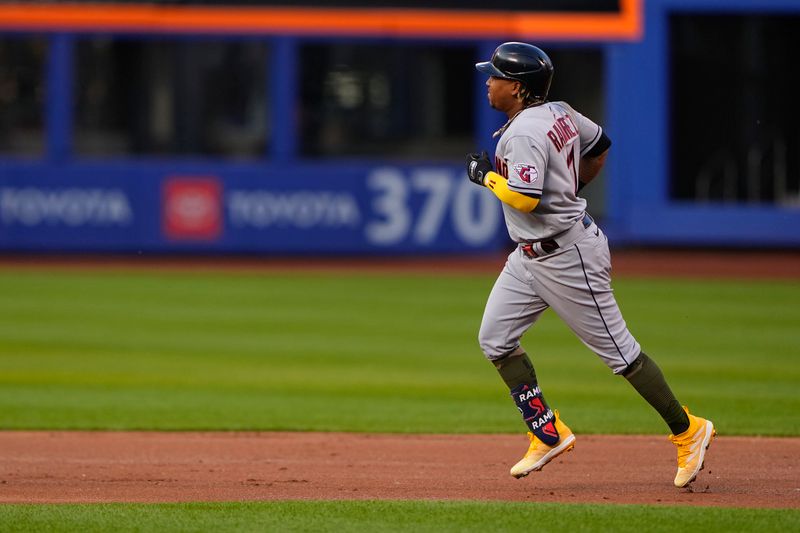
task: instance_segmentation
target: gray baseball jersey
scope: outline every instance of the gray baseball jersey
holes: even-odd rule
[[[478,340],[486,357],[491,360],[502,358],[519,348],[521,338],[548,307],[552,308],[589,349],[594,352],[616,373],[621,373],[638,357],[641,348],[626,326],[612,292],[610,276],[611,265],[607,238],[585,211],[586,201],[577,196],[580,159],[601,138],[602,128],[562,102],[548,102],[523,110],[507,124],[498,143],[495,160],[497,171],[507,177],[510,190],[539,198],[539,205],[528,214],[503,203],[503,209],[510,237],[520,245],[510,255],[487,300]]]
[[[578,180],[578,169],[581,157],[594,146],[601,136],[602,130],[598,125],[574,110],[565,102],[549,102],[522,110],[505,129],[498,143],[495,154],[495,166],[498,172],[508,179],[508,189],[541,199],[533,213],[523,213],[506,204],[502,204],[509,235],[515,242],[536,241],[549,238],[570,228],[583,216],[586,208],[586,200],[577,196]]]

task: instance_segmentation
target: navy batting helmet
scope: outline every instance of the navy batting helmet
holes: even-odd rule
[[[515,80],[522,82],[533,97],[538,100],[546,99],[550,86],[554,70],[551,60],[544,51],[537,47],[526,43],[516,42],[508,42],[500,45],[494,52],[490,61],[477,63],[475,69],[490,76]]]

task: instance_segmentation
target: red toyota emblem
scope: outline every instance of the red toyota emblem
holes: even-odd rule
[[[163,229],[165,236],[172,240],[197,240],[212,241],[218,238],[222,230],[222,188],[217,178],[213,177],[171,177],[164,182],[162,201]]]

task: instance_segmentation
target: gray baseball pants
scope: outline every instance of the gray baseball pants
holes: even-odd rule
[[[580,223],[557,240],[559,248],[552,253],[534,258],[526,256],[520,247],[512,251],[488,298],[479,334],[479,341],[482,351],[489,360],[497,360],[519,349],[521,336],[538,321],[538,317],[550,306],[589,349],[599,356],[615,374],[621,374],[641,353],[640,345],[630,333],[622,316],[611,289],[611,264],[607,236],[593,223],[585,229]]]

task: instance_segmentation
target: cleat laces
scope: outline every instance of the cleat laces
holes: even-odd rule
[[[676,436],[671,435],[669,438],[671,442],[677,446],[678,458],[678,465],[681,469],[685,467],[689,458],[692,453],[692,446],[693,440],[691,434],[682,439]]]
[[[531,444],[530,445],[528,450],[525,455],[525,457],[529,457],[535,453],[540,445],[546,448],[552,448],[545,444],[539,439],[531,432],[528,432],[527,434]]]

